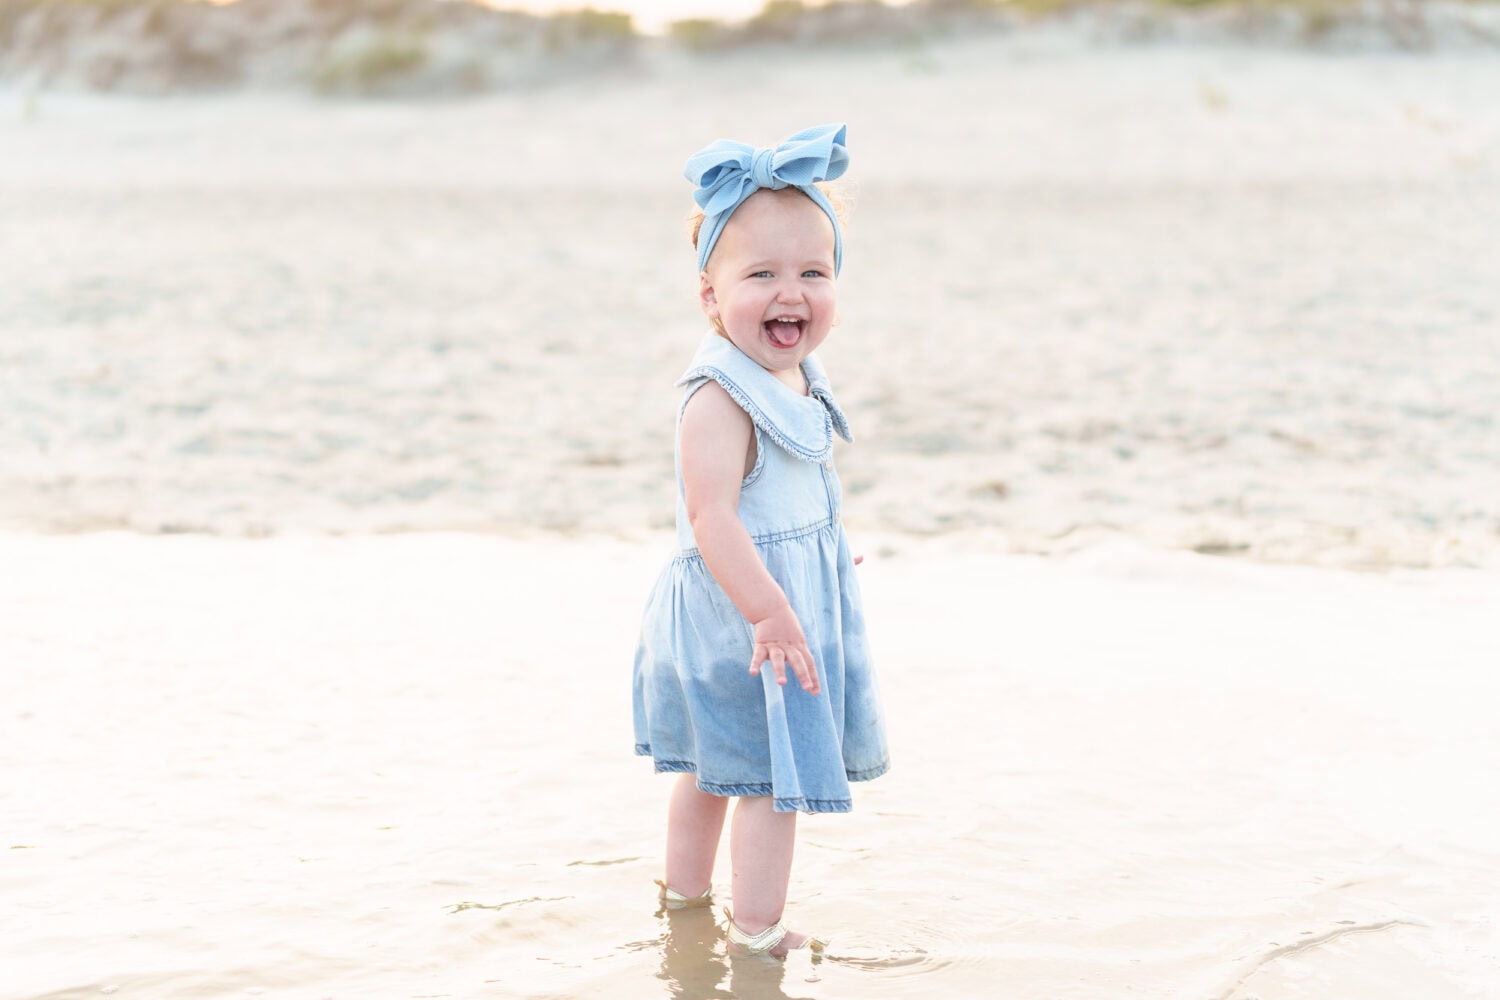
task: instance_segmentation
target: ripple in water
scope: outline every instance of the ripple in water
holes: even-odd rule
[[[955,933],[979,923],[985,927],[1003,927],[1005,915],[979,916],[968,901],[946,900],[925,902],[916,906],[901,900],[869,901],[853,906],[842,906],[837,911],[838,927],[828,928],[829,947],[823,958],[827,966],[891,978],[904,979],[981,965],[989,958],[985,949]],[[955,915],[960,907],[966,910],[962,920]]]
[[[878,937],[852,933],[834,936],[823,960],[829,964],[865,972],[909,976],[922,975],[946,969],[960,962],[959,945],[941,927],[926,920],[893,909],[882,924],[866,925],[881,927]]]

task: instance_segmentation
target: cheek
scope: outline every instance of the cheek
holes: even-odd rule
[[[744,320],[758,323],[766,308],[766,304],[746,295],[737,299],[734,303],[730,312],[731,315]]]

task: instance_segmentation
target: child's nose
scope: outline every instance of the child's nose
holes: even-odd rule
[[[777,295],[777,302],[799,302],[803,297],[803,291],[799,281],[783,281],[778,284]]]

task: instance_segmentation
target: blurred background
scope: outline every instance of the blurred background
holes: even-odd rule
[[[700,338],[682,161],[719,135],[767,144],[816,121],[849,123],[851,218],[840,327],[822,352],[860,443],[840,453],[850,528],[917,534],[983,533],[1016,552],[1062,552],[1121,534],[1155,545],[1264,560],[1364,568],[1494,564],[1500,545],[1500,101],[1500,3],[1375,0],[777,2],[613,4],[607,8],[504,10],[460,0],[0,0],[0,528],[26,532],[195,532],[233,536],[447,530],[640,536],[671,526],[673,382]]]

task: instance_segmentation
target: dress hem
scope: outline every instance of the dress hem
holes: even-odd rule
[[[774,797],[774,789],[770,783],[750,783],[728,784],[705,782],[700,777],[696,786],[705,793],[726,797],[773,797],[773,812],[850,813],[853,807],[852,799],[810,799],[803,797]],[[686,773],[697,774],[697,766],[693,761],[653,759],[656,773]],[[846,778],[851,781],[870,781],[889,771],[889,760],[873,767],[859,770],[846,770]],[[634,753],[639,756],[653,756],[651,744],[634,744]]]

